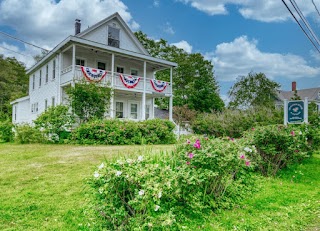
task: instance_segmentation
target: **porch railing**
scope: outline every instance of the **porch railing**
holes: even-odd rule
[[[107,71],[107,73],[105,77],[101,80],[101,83],[104,84],[111,86],[115,89],[132,91],[143,92],[144,86],[144,78],[138,76],[134,78],[140,78],[140,79],[137,84],[133,87],[130,84],[126,86],[126,85],[123,80],[124,78],[129,79],[131,76],[124,74],[118,73],[114,73],[114,75],[112,75],[111,71]],[[84,74],[83,74],[80,66],[76,66],[74,76],[73,75],[72,70],[72,66],[68,66],[61,71],[61,79],[60,84],[63,85],[70,83],[74,81],[79,81],[85,79],[85,78]],[[146,92],[149,93],[159,94],[163,95],[167,95],[171,94],[171,90],[172,88],[171,83],[167,82],[165,82],[166,88],[165,86],[164,90],[155,88],[156,87],[152,84],[150,80],[153,80],[150,78],[146,78]],[[121,81],[121,75],[123,79]]]

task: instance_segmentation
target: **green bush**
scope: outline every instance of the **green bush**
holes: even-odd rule
[[[13,139],[13,124],[11,122],[7,121],[3,121],[1,122],[0,120],[0,143],[3,142],[11,142]]]
[[[277,124],[282,123],[283,119],[283,111],[269,108],[258,107],[260,108],[256,108],[245,110],[237,110],[227,109],[219,113],[203,114],[199,115],[197,119],[193,122],[192,127],[193,131],[197,134],[205,134],[212,135],[216,137],[229,136],[234,138],[238,138],[242,136],[243,132],[256,126],[259,126],[271,124]]]
[[[298,162],[309,156],[311,150],[310,146],[308,142],[308,132],[306,132],[305,126],[293,126],[273,125],[268,126],[258,127],[253,130],[246,133],[244,137],[249,144],[255,146],[258,152],[253,157],[258,166],[261,173],[266,176],[274,176],[281,169],[286,167],[287,165]]]
[[[105,120],[96,120],[81,124],[81,125],[72,132],[72,140],[77,143],[82,144],[109,144],[113,145],[134,144],[169,144],[175,142],[175,137],[173,131],[174,125],[171,121],[157,119],[138,122],[132,121],[124,121],[116,119],[109,119]]]
[[[50,142],[59,143],[63,143],[64,139],[68,138],[70,134],[70,130],[74,122],[74,118],[69,111],[69,107],[63,105],[59,105],[55,107],[50,107],[37,118],[34,122],[36,126],[36,128],[40,129],[46,136],[47,140]]]
[[[116,230],[182,230],[184,221],[198,217],[217,208],[230,207],[252,191],[254,184],[254,178],[252,174],[255,165],[250,156],[250,152],[246,153],[247,148],[240,142],[233,142],[229,140],[213,139],[204,139],[180,144],[173,153],[145,154],[133,159],[120,159],[101,164],[90,182],[95,192],[94,206],[100,221],[97,229]]]
[[[36,128],[28,124],[20,124],[15,127],[15,139],[14,137],[15,142],[19,143],[19,144],[38,143],[43,143],[47,141],[42,132]]]

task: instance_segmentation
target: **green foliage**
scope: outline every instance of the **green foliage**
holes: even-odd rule
[[[34,122],[36,126],[36,128],[40,129],[46,136],[48,140],[49,141],[57,143],[62,143],[64,139],[68,138],[68,134],[70,134],[70,129],[71,129],[74,122],[74,118],[72,114],[68,112],[70,107],[62,105],[59,105],[55,107],[50,107],[37,118]]]
[[[68,88],[67,91],[70,100],[70,104],[72,108],[74,113],[79,117],[81,123],[86,122],[93,119],[102,119],[108,109],[110,104],[110,100],[112,92],[110,88],[106,86],[102,86],[97,83],[84,81],[75,84],[75,87]]]
[[[204,139],[179,145],[173,153],[162,153],[158,155],[142,155],[132,159],[126,158],[121,158],[116,161],[101,164],[95,173],[91,183],[96,193],[95,207],[101,219],[101,227],[108,230],[181,230],[183,222],[194,217],[201,217],[206,213],[218,208],[229,208],[250,192],[254,184],[254,179],[251,173],[255,164],[248,159],[250,154],[244,158],[240,157],[245,147],[240,143],[232,142],[228,140],[211,139]]]
[[[197,118],[192,124],[193,131],[197,134],[205,134],[212,135],[216,137],[227,136],[235,138],[238,138],[242,136],[243,132],[256,126],[263,125],[274,124],[278,124],[282,123],[283,119],[283,112],[272,108],[258,107],[260,108],[252,108],[245,110],[240,110],[226,109],[219,113],[209,114],[200,114]]]
[[[10,104],[10,101],[26,95],[28,91],[28,78],[26,74],[25,65],[13,58],[4,58],[3,55],[0,55],[0,122],[7,119],[11,119],[11,114],[12,108]]]
[[[171,122],[167,120],[156,119],[152,120],[148,120],[139,122],[131,121],[124,121],[116,119],[109,119],[105,120],[95,120],[82,124],[78,127],[72,132],[73,141],[80,144],[109,144],[113,145],[134,144],[166,144],[175,143],[175,137],[173,131],[175,125]]]
[[[28,124],[20,124],[15,127],[15,136],[14,140],[16,143],[23,144],[38,143],[42,143],[46,141],[46,139],[40,130]]]
[[[274,100],[277,96],[276,91],[280,86],[279,84],[273,81],[268,79],[263,73],[251,73],[246,76],[239,77],[236,82],[229,91],[229,96],[231,100],[229,106],[232,108],[244,108],[260,106],[267,106],[274,107]]]
[[[271,126],[258,127],[251,131],[246,133],[244,137],[248,141],[250,145],[254,145],[257,150],[257,155],[253,156],[254,160],[258,163],[259,169],[262,174],[266,176],[275,176],[278,171],[286,167],[291,164],[299,162],[305,158],[309,157],[310,151],[311,151],[307,136],[308,131],[304,127],[290,126],[286,127],[282,125],[269,125]]]
[[[13,125],[12,123],[8,121],[5,121],[1,122],[0,120],[0,143],[5,142],[11,142],[13,139]]]
[[[189,54],[182,49],[172,46],[162,39],[155,41],[147,37],[148,36],[140,31],[135,33],[135,34],[139,40],[153,57],[169,60],[178,64],[173,73],[173,83],[174,105],[181,106],[187,104],[189,108],[202,112],[208,112],[220,110],[225,106],[219,95],[219,88],[217,83],[213,74],[213,66],[211,62],[207,60],[199,53]],[[170,81],[170,73],[169,69],[164,71],[160,71],[156,73],[156,78],[167,81]],[[157,105],[161,108],[168,108],[168,98],[156,100]]]

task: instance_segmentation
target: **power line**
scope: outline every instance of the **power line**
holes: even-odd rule
[[[1,46],[0,47],[0,48],[13,52],[24,56],[27,57],[31,57],[33,56],[26,55],[21,53],[8,48]]]
[[[13,36],[8,34],[1,31],[0,30],[0,34],[1,34],[16,40],[29,45],[45,51],[48,52],[50,51],[48,50],[38,46],[22,40]]]
[[[319,16],[320,16],[320,13],[315,3],[314,4],[314,0],[311,0]]]
[[[298,24],[301,29],[307,37],[309,40],[317,50],[320,54],[320,51],[316,44],[314,42],[310,37],[306,31],[302,26],[299,21],[295,16],[284,0],[282,0],[282,1],[292,16]]]

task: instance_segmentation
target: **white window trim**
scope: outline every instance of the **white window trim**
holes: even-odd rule
[[[130,68],[130,76],[131,74],[132,76],[131,72],[132,74],[132,71],[137,71],[137,75],[134,75],[135,76],[139,76],[139,70],[135,68]]]
[[[108,64],[106,60],[96,59],[95,58],[96,68],[98,68],[98,62],[105,63],[105,70],[108,70]]]
[[[84,66],[85,66],[89,65],[87,63],[87,59],[82,57],[76,56],[75,59],[75,64],[76,62],[77,59],[82,60],[84,60]],[[78,66],[77,65],[77,64],[74,65]],[[80,66],[80,65],[79,64],[79,66]]]
[[[125,101],[120,100],[116,100],[118,101],[115,101],[114,106],[114,111],[115,115],[114,113],[114,118],[119,118],[116,116],[117,112],[117,106],[116,108],[117,103],[123,103],[123,117],[118,119],[122,119],[126,118],[126,113],[127,115],[126,111],[125,106],[126,108],[126,104]]]
[[[121,72],[117,72],[117,70],[118,66],[119,68],[123,68],[123,74],[125,74],[125,67],[120,65],[116,65],[115,72],[116,70],[116,73],[120,73]]]
[[[126,116],[130,119],[134,120],[138,120],[142,117],[141,116],[140,114],[141,114],[140,110],[141,110],[140,106],[140,102],[138,101],[132,100],[128,100],[127,110],[128,112],[128,116]],[[136,119],[132,118],[131,117],[131,104],[137,104],[137,117]]]

